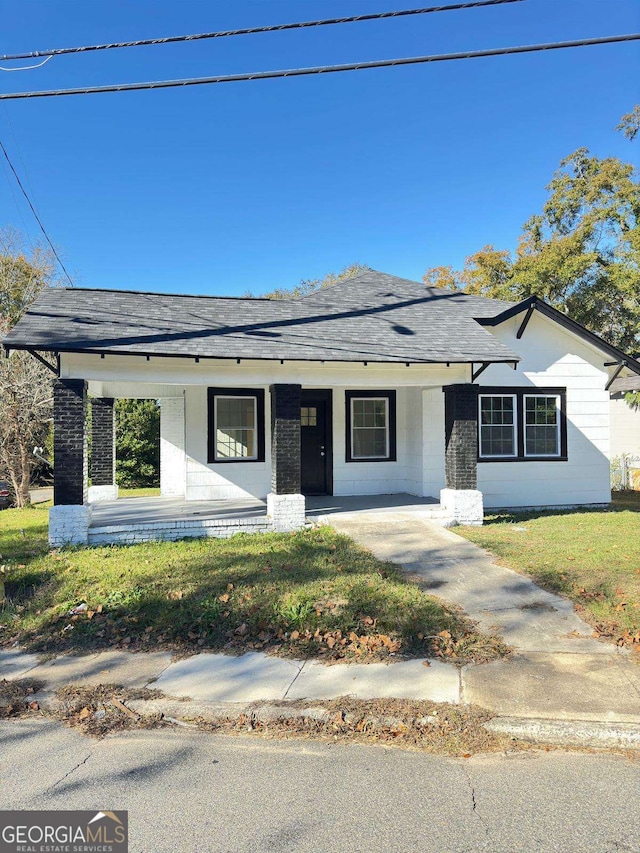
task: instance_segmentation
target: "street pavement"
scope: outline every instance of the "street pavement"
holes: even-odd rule
[[[0,723],[0,796],[3,809],[62,809],[129,810],[130,853],[350,853],[623,853],[640,852],[640,764],[622,756],[563,752],[529,752],[455,759],[396,748],[263,739],[253,736],[233,737],[186,730],[130,731],[95,741],[46,719],[28,719]]]

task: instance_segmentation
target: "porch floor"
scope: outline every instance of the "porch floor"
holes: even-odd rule
[[[92,516],[90,529],[182,522],[214,521],[266,521],[266,501],[255,499],[204,501],[186,501],[181,497],[148,497],[126,498],[92,504]],[[306,502],[306,516],[312,519],[335,514],[394,512],[415,513],[439,508],[438,501],[434,498],[402,494],[391,495],[335,496],[307,497]]]

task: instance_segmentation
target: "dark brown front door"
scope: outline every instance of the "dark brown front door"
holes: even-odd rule
[[[301,492],[306,495],[323,495],[332,493],[331,391],[302,391],[301,412]]]

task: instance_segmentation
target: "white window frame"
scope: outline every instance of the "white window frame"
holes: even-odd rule
[[[518,457],[518,403],[517,394],[504,393],[487,393],[478,395],[478,455],[480,459],[510,460]],[[486,454],[482,452],[482,400],[485,398],[496,398],[494,397],[511,398],[513,402],[513,423],[512,427],[513,437],[513,453],[509,454]],[[485,425],[488,426],[500,426],[498,425]]]
[[[351,459],[357,461],[365,461],[388,460],[390,456],[390,442],[389,397],[385,395],[378,397],[367,396],[350,398],[350,441]],[[373,456],[359,456],[354,453],[354,428],[361,429],[380,429],[380,427],[355,427],[354,420],[354,402],[357,401],[382,401],[385,405],[385,454]]]
[[[258,458],[258,445],[259,441],[258,430],[258,398],[254,395],[214,395],[214,401],[213,405],[214,411],[214,458],[215,462],[233,462],[256,461]],[[247,399],[253,400],[254,404],[253,416],[254,443],[255,453],[250,456],[243,456],[231,457],[218,455],[217,435],[218,429],[218,421],[217,404],[218,400],[242,400]],[[246,427],[236,427],[236,429],[242,429]]]
[[[524,457],[556,459],[562,455],[561,430],[561,425],[562,411],[561,406],[562,400],[561,395],[541,392],[539,393],[523,394],[523,447]],[[553,454],[527,453],[527,432],[526,409],[526,402],[528,398],[540,398],[538,397],[550,398],[554,398],[556,402],[556,430],[557,452]],[[529,426],[537,426],[533,424]]]

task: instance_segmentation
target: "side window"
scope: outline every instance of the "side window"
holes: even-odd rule
[[[479,441],[481,457],[512,457],[517,456],[517,408],[515,395],[479,395]]]
[[[560,395],[524,395],[524,417],[525,421],[524,434],[524,448],[525,456],[550,457],[558,457],[561,451],[560,430]]]
[[[566,388],[482,387],[478,396],[479,417],[478,432],[478,459],[482,462],[513,461],[567,461]]]

